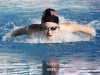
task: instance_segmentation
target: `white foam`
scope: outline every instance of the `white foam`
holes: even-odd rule
[[[72,33],[65,31],[59,31],[57,35],[51,40],[48,40],[45,35],[43,31],[35,33],[34,33],[28,37],[24,36],[20,37],[22,36],[16,38],[14,41],[14,42],[18,42],[29,43],[60,43],[71,42],[84,41],[89,41],[90,40],[90,36],[82,33]]]
[[[34,33],[31,35],[29,36],[28,34],[28,37],[24,36],[20,36],[16,38],[15,38],[14,42],[18,42],[27,43],[58,43],[71,42],[84,41],[89,41],[90,40],[90,36],[83,33],[72,33],[65,31],[59,31],[59,32],[52,40],[48,40],[45,35],[43,31],[35,33]],[[3,36],[2,41],[5,41],[11,39],[11,35],[12,34],[8,33],[7,34]]]

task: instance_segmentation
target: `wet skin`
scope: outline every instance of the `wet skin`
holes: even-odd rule
[[[48,39],[52,39],[57,33],[59,29],[58,24],[51,22],[47,22],[43,24],[45,26],[50,29],[46,30],[44,30],[44,32],[46,36]],[[54,30],[51,30],[52,27],[58,27]]]

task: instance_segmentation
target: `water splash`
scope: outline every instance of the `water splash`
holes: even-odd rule
[[[12,41],[17,42],[30,43],[58,43],[71,42],[84,41],[89,41],[90,40],[90,36],[83,33],[72,33],[65,31],[59,31],[59,32],[52,40],[48,40],[45,35],[43,31],[35,33],[33,33],[33,34],[29,36],[30,35],[26,36],[21,36],[17,37]],[[10,33],[6,34],[4,37],[3,35],[2,41],[6,41],[7,39],[11,38],[11,34]]]
[[[52,41],[47,39],[43,31],[35,33],[34,33],[31,35],[20,36],[14,39],[13,41],[16,42],[33,43],[59,43],[70,42],[85,41],[90,41],[91,39],[92,38],[88,35],[80,32],[75,33],[71,33],[66,31],[61,31],[61,29],[57,35],[56,35],[54,39],[52,39]],[[86,25],[86,26],[90,27],[95,28],[98,28],[100,24],[99,21],[94,21],[90,23]],[[8,40],[8,42],[10,38],[11,40],[11,33],[10,32],[8,33],[7,34],[3,36],[2,41],[4,41]],[[60,22],[62,22],[60,23],[69,21],[72,22],[68,19],[66,19],[62,16],[60,16]],[[37,20],[35,19],[31,19],[32,22],[38,24],[36,23],[41,23],[41,22],[38,18]],[[14,30],[21,27],[20,25],[20,27],[16,26],[14,26],[14,29],[12,30]],[[96,27],[95,24],[96,22],[98,26]]]
[[[100,29],[100,21],[99,20],[96,20],[92,21],[88,24],[86,25],[89,27],[95,28],[96,29]]]

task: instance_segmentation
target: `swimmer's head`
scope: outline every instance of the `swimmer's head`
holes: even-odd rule
[[[42,31],[43,29],[45,34],[48,39],[52,39],[58,31],[59,27],[58,25],[59,23],[59,19],[58,15],[54,9],[51,9],[49,8],[45,10],[42,16],[41,23],[42,27]]]
[[[43,13],[41,21],[41,23],[49,22],[53,22],[58,24],[59,23],[59,19],[58,15],[54,9],[49,8],[47,9],[43,12]]]

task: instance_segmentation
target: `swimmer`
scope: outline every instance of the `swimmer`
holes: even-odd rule
[[[16,37],[22,35],[36,33],[40,31],[43,31],[44,32],[46,37],[51,40],[52,39],[53,39],[56,34],[57,34],[59,30],[64,30],[69,32],[73,32],[71,33],[76,32],[82,32],[87,34],[91,36],[95,36],[96,34],[96,33],[95,29],[87,27],[83,25],[81,25],[74,23],[67,22],[63,23],[59,23],[59,17],[55,10],[50,8],[46,9],[43,13],[41,20],[41,24],[32,24],[28,26],[23,27],[15,30],[11,31],[11,36]]]

